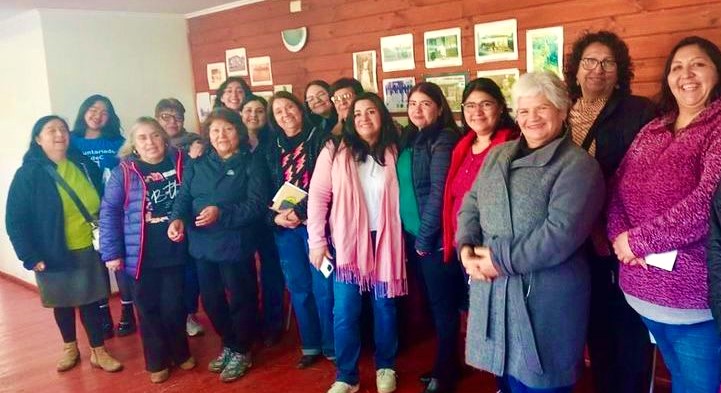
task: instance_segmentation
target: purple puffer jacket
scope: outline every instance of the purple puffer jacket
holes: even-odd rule
[[[107,182],[101,204],[99,220],[100,232],[100,246],[103,263],[123,257],[125,273],[139,279],[142,262],[145,227],[143,218],[145,214],[146,186],[141,174],[137,168],[135,159],[124,159],[112,172]],[[182,182],[184,156],[182,152],[170,149],[167,154],[176,167],[178,181]]]

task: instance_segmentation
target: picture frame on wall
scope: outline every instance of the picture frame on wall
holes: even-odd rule
[[[292,84],[282,84],[280,85],[274,85],[273,88],[273,92],[286,91],[292,94],[293,88]]]
[[[210,63],[206,65],[207,73],[207,78],[208,86],[210,90],[214,90],[218,89],[221,84],[226,80],[226,66],[225,62],[219,62],[217,63]]]
[[[274,93],[274,91],[267,90],[265,91],[254,91],[253,94],[260,97],[264,98],[267,101],[269,101],[272,97]]]
[[[383,72],[388,72],[406,70],[411,70],[415,68],[413,37],[411,33],[399,35],[383,37],[380,38],[382,68]]]
[[[198,119],[200,123],[204,122],[205,120],[212,110],[212,101],[210,100],[210,96],[209,92],[201,92],[196,94],[196,106]]]
[[[499,86],[509,108],[513,106],[511,95],[512,89],[515,84],[518,81],[520,74],[519,68],[510,68],[506,69],[477,71],[477,77],[483,77],[491,79]]]
[[[415,84],[415,77],[404,77],[402,78],[392,78],[383,80],[383,92],[384,102],[386,106],[391,113],[402,113],[407,112],[408,95],[411,89]]]
[[[508,19],[499,21],[477,24],[474,27],[474,48],[476,63],[481,63],[497,61],[518,60],[517,19]]]
[[[446,73],[442,74],[425,76],[425,81],[435,83],[440,87],[444,94],[452,111],[457,112],[461,112],[462,94],[470,75],[466,72],[458,72],[456,73]]]
[[[370,51],[354,52],[353,55],[353,72],[354,78],[360,81],[365,91],[376,93],[378,92],[377,74],[376,71],[377,69],[376,50],[368,50]]]
[[[542,71],[552,71],[563,80],[563,56],[564,34],[563,26],[545,28],[529,30],[526,32],[527,72]]]
[[[248,65],[250,76],[251,86],[272,86],[273,82],[270,56],[263,56],[261,57],[253,57],[248,59]]]
[[[236,76],[248,76],[248,69],[246,52],[245,48],[236,48],[234,49],[230,49],[225,51],[226,60],[227,74],[229,77]]]
[[[461,46],[461,28],[450,28],[447,29],[424,32],[424,44],[425,64],[426,68],[436,68],[458,66],[463,65]]]

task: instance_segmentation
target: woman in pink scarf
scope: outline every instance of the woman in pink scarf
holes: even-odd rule
[[[310,185],[308,207],[308,221],[310,260],[317,268],[321,268],[324,258],[331,259],[325,225],[330,224],[330,233],[335,251],[336,280],[334,284],[334,328],[337,370],[336,381],[330,388],[329,393],[350,393],[359,391],[358,361],[360,352],[360,323],[362,292],[372,290],[375,342],[376,384],[379,393],[390,393],[397,387],[394,366],[397,347],[397,333],[395,297],[407,294],[407,288],[402,231],[399,210],[399,188],[396,174],[397,142],[398,134],[390,114],[379,97],[371,93],[361,93],[351,106],[341,142],[336,149],[334,143],[328,143],[319,155]]]

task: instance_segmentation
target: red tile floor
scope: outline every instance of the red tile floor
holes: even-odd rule
[[[54,393],[73,392],[122,392],[127,393],[156,392],[251,392],[324,393],[335,378],[333,364],[324,360],[308,370],[297,370],[294,366],[299,355],[297,335],[293,326],[278,346],[268,349],[258,346],[254,354],[254,366],[248,374],[234,383],[222,384],[217,375],[205,371],[206,364],[218,353],[219,341],[213,332],[190,339],[191,350],[198,361],[198,367],[191,371],[173,370],[170,380],[160,385],[151,384],[145,371],[139,335],[111,339],[105,344],[115,357],[124,363],[125,369],[119,373],[109,374],[90,367],[87,341],[78,320],[79,341],[81,350],[81,363],[74,369],[65,373],[57,373],[54,369],[62,344],[51,310],[42,308],[36,292],[0,275],[0,392],[50,392]],[[417,340],[407,334],[400,337],[405,344],[398,355],[397,370],[399,377],[398,393],[416,393],[422,390],[416,377],[429,368],[433,354],[433,339],[427,336]],[[458,393],[492,393],[496,391],[493,379],[489,374],[469,370],[459,385]],[[376,392],[371,352],[364,350],[361,361],[361,393]],[[575,392],[590,392],[590,373],[585,373]],[[119,315],[119,299],[111,299],[114,317]],[[209,320],[201,314],[201,322],[210,330]],[[668,392],[665,386],[657,386],[656,393]]]

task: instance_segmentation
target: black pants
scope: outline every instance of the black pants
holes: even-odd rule
[[[587,338],[595,393],[635,393],[648,392],[651,373],[653,350],[647,329],[637,313],[627,303],[617,283],[618,271],[618,262],[612,257],[594,257],[590,262],[592,286],[589,325]]]
[[[186,314],[183,299],[183,292],[185,269],[184,265],[156,268],[146,267],[142,269],[140,277],[132,287],[139,318],[140,334],[142,342],[147,371],[156,372],[168,368],[173,364],[178,365],[189,359],[190,353],[185,328]]]
[[[247,257],[243,260],[231,262],[216,262],[204,260],[199,260],[197,264],[202,303],[209,318],[216,332],[221,338],[223,346],[229,348],[235,352],[244,353],[249,352],[255,332],[255,326],[257,314],[257,283],[255,266],[252,257]]]
[[[459,353],[460,309],[462,301],[462,295],[465,288],[460,262],[456,260],[444,264],[442,251],[437,250],[424,257],[419,256],[415,250],[415,236],[405,232],[405,238],[407,246],[407,256],[410,263],[418,264],[416,270],[420,272],[435,326],[437,341],[437,350],[432,372],[432,376],[448,383],[453,383],[459,377],[461,362],[461,354]]]
[[[104,343],[101,319],[98,302],[94,302],[89,304],[77,307],[79,309],[81,320],[89,340],[90,346],[94,348],[102,346]],[[76,342],[75,307],[57,307],[53,309],[56,322],[62,336],[64,343]]]
[[[258,250],[261,260],[261,270],[260,274],[261,278],[263,313],[263,330],[266,335],[271,335],[278,334],[282,331],[283,321],[283,299],[285,288],[284,279],[274,235],[271,228],[264,224],[258,226],[258,234],[257,238],[258,246]]]

